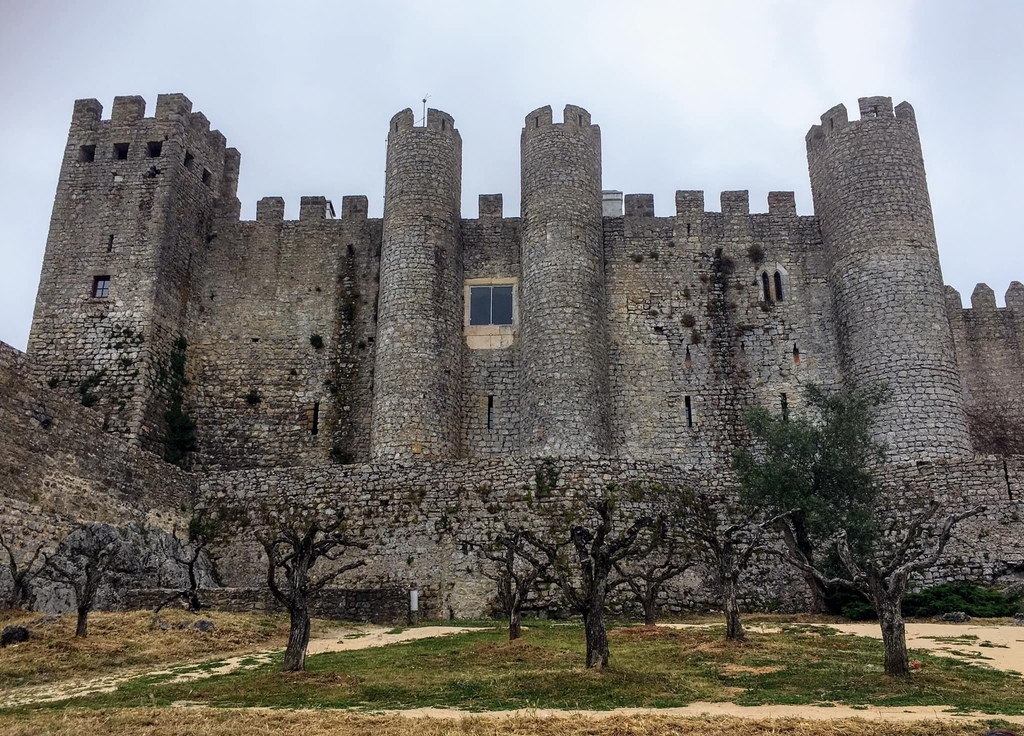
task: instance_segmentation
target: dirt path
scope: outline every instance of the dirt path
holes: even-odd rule
[[[269,663],[275,655],[283,650],[279,648],[244,654],[221,660],[179,665],[154,670],[136,668],[113,675],[57,683],[50,685],[29,686],[10,689],[0,695],[0,709],[33,703],[58,701],[88,695],[111,692],[124,682],[143,677],[171,677],[164,682],[177,683],[197,680],[241,670],[258,668]],[[333,629],[311,639],[307,651],[308,655],[383,646],[419,639],[461,633],[471,630],[465,627],[439,626],[420,627],[401,630],[391,630],[377,626],[356,626]]]
[[[971,721],[990,720],[995,716],[978,712],[954,712],[942,706],[918,706],[896,707],[874,706],[853,707],[849,706],[778,705],[744,706],[726,702],[696,702],[684,707],[650,708],[622,708],[598,711],[586,710],[534,709],[474,712],[441,708],[420,708],[396,711],[388,710],[379,712],[389,715],[398,715],[409,718],[433,718],[459,720],[467,718],[488,718],[501,719],[521,717],[549,718],[582,716],[599,719],[619,716],[660,715],[671,717],[694,718],[704,716],[727,716],[762,720],[769,719],[796,718],[821,721],[854,718],[869,720],[909,722],[927,720],[956,721]]]

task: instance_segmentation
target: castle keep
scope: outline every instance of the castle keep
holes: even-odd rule
[[[970,310],[942,280],[917,124],[912,106],[882,97],[862,98],[857,120],[836,105],[805,136],[815,215],[797,216],[792,192],[770,192],[765,213],[752,213],[746,190],[722,192],[719,212],[708,210],[702,191],[677,191],[674,217],[655,217],[653,196],[602,191],[600,129],[585,109],[567,104],[558,123],[549,106],[526,115],[521,138],[521,216],[505,218],[501,194],[481,194],[476,219],[461,214],[462,136],[450,114],[431,109],[419,126],[408,108],[389,121],[383,219],[368,219],[366,196],[345,196],[338,210],[323,196],[302,197],[298,220],[285,220],[282,198],[260,199],[255,221],[240,221],[236,191],[241,157],[183,95],[160,95],[151,118],[141,97],[116,97],[108,120],[97,100],[76,101],[61,171],[27,355],[5,348],[2,370],[22,388],[8,401],[7,428],[52,461],[20,476],[8,494],[27,503],[33,492],[68,503],[57,476],[120,498],[122,481],[45,434],[90,419],[85,434],[150,468],[173,446],[183,417],[195,422],[194,439],[178,446],[186,472],[163,465],[183,500],[274,492],[283,488],[355,507],[391,532],[365,573],[378,581],[421,585],[433,593],[437,611],[474,612],[484,583],[465,571],[468,553],[444,542],[439,520],[457,516],[481,533],[491,508],[472,489],[514,490],[530,482],[539,458],[555,458],[566,484],[597,484],[622,478],[723,485],[747,406],[800,413],[803,383],[862,386],[884,381],[893,391],[874,428],[889,448],[888,478],[909,498],[938,497],[955,504],[984,498],[992,511],[978,522],[1018,531],[985,561],[971,545],[947,575],[997,576],[1024,561],[1020,529],[1024,442],[1024,285],[1013,281],[1002,309],[984,283],[975,289]],[[162,471],[154,469],[123,501],[145,515]],[[252,549],[228,555],[236,582],[251,578]],[[12,478],[35,462],[11,449],[4,461]]]

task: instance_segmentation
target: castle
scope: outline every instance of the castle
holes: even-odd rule
[[[149,514],[155,499],[261,493],[280,486],[365,504],[422,487],[416,519],[427,527],[386,541],[371,574],[392,582],[429,578],[452,612],[475,595],[457,549],[448,580],[438,579],[438,520],[487,514],[465,510],[470,488],[515,490],[530,479],[538,458],[555,458],[566,481],[599,482],[615,477],[697,479],[721,484],[748,406],[800,413],[803,383],[862,386],[884,381],[892,390],[873,430],[886,444],[894,484],[965,503],[969,488],[995,505],[985,522],[1020,529],[1024,442],[1024,284],[1013,282],[1000,309],[987,285],[976,287],[969,310],[942,279],[914,109],[885,97],[861,98],[855,121],[841,104],[827,111],[805,137],[815,215],[797,216],[792,192],[771,192],[765,214],[751,214],[746,191],[722,192],[720,212],[706,210],[702,191],[677,191],[674,217],[654,217],[653,196],[602,191],[600,130],[586,110],[568,104],[559,123],[548,106],[527,114],[521,136],[522,216],[504,218],[501,194],[481,195],[477,219],[461,216],[462,138],[451,115],[431,108],[420,127],[408,108],[389,121],[383,219],[368,219],[366,196],[344,196],[339,213],[325,197],[302,197],[298,220],[285,220],[282,198],[260,199],[255,221],[239,221],[239,154],[183,94],[160,95],[151,119],[140,97],[117,97],[107,121],[97,100],[76,101],[53,211],[27,356],[6,348],[0,364],[26,407],[7,421],[15,437],[53,430],[52,406],[71,406],[67,424],[93,423],[80,440],[135,460],[95,464],[97,451],[58,443],[43,450],[77,467],[70,475],[129,498],[119,501]],[[992,560],[971,552],[952,574],[995,575],[1024,561],[1023,543],[1011,540]],[[27,500],[46,473],[31,474],[10,494]],[[9,449],[8,467],[34,462]],[[238,554],[237,571],[252,563],[252,551]]]

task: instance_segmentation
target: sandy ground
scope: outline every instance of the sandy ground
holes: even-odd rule
[[[1024,675],[1024,627],[1011,625],[1000,626],[939,623],[906,623],[908,649],[924,649],[937,656],[945,656],[1004,671]],[[827,626],[846,634],[881,639],[881,630],[876,622],[838,624],[807,624]],[[748,631],[762,633],[776,633],[782,630],[777,627],[756,624],[743,626]],[[663,624],[673,628],[708,628],[723,625],[714,623],[710,624]]]
[[[472,713],[455,709],[421,708],[399,711],[381,711],[411,718],[424,717],[454,719],[469,717],[513,718],[518,716],[549,717],[587,716],[599,718],[617,715],[660,714],[668,716],[693,717],[704,715],[731,716],[760,719],[796,718],[827,720],[853,717],[872,720],[907,721],[938,719],[984,720],[992,716],[980,713],[953,713],[940,706],[912,707],[789,706],[785,705],[741,706],[731,703],[697,703],[685,707],[656,709],[642,708],[624,708],[608,711],[588,711],[536,709]],[[1024,626],[973,626],[969,624],[907,624],[908,647],[928,650],[938,655],[956,657],[1003,670],[1020,672],[1024,667]],[[279,649],[233,657],[211,666],[189,665],[145,672],[135,672],[83,681],[14,689],[0,696],[0,707],[59,700],[90,694],[113,691],[121,683],[140,676],[174,675],[173,682],[187,681],[264,665]],[[424,638],[462,633],[471,629],[464,627],[441,626],[419,627],[392,633],[381,627],[368,626],[332,630],[310,641],[308,654],[361,649]],[[881,638],[878,624],[829,624],[844,634]],[[780,631],[777,627],[752,625],[747,630],[768,633]],[[676,628],[722,626],[718,624],[667,624]]]

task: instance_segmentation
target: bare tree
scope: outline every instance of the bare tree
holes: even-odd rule
[[[703,494],[684,490],[687,507],[687,533],[697,540],[723,590],[723,608],[726,619],[726,639],[742,642],[746,637],[741,621],[739,606],[739,578],[748,566],[753,553],[763,550],[761,543],[767,526],[771,521],[759,524],[746,520],[731,524],[727,514],[720,514],[716,507],[727,510],[727,503],[723,498],[716,504],[715,500]]]
[[[37,544],[25,558],[21,558],[15,551],[13,541],[0,530],[0,545],[7,554],[8,560],[7,566],[12,580],[12,586],[7,604],[8,608],[15,609],[27,604],[30,599],[31,587],[31,582],[46,567],[48,556],[44,550],[44,543]]]
[[[88,637],[88,615],[93,606],[100,587],[112,572],[128,572],[131,567],[130,562],[120,558],[123,542],[120,529],[109,524],[92,522],[78,525],[59,545],[50,559],[42,575],[54,581],[69,586],[74,596],[77,613],[76,637]]]
[[[484,558],[496,564],[483,570],[483,574],[497,584],[498,602],[509,621],[509,640],[513,641],[521,637],[521,609],[530,592],[547,574],[550,563],[534,553],[527,543],[525,533],[506,524],[504,533],[497,536],[492,546],[473,545],[480,548]]]
[[[870,543],[856,548],[850,544],[845,531],[839,532],[835,540],[838,554],[848,576],[830,576],[804,553],[796,541],[791,522],[785,517],[778,519],[787,548],[787,559],[803,572],[814,575],[824,584],[845,586],[861,592],[872,602],[878,615],[885,650],[884,669],[887,675],[906,678],[910,673],[905,630],[901,608],[908,581],[912,574],[931,568],[937,563],[951,537],[953,529],[959,522],[983,512],[985,507],[979,506],[962,513],[948,515],[938,524],[931,524],[941,505],[933,501],[927,509],[913,517],[900,534],[893,523],[892,536],[880,534]],[[884,541],[893,537],[897,540],[893,545]]]
[[[610,578],[616,564],[631,555],[645,555],[653,546],[653,541],[641,539],[641,532],[659,526],[662,520],[643,515],[619,535],[614,535],[616,502],[614,498],[605,498],[584,505],[590,517],[568,525],[567,539],[554,542],[543,540],[533,532],[524,532],[527,541],[547,557],[558,585],[572,607],[583,617],[586,637],[586,664],[587,668],[607,666],[610,654],[604,617],[607,596],[612,586]]]
[[[648,555],[617,563],[615,567],[622,583],[627,586],[640,602],[644,613],[644,623],[647,627],[656,625],[657,615],[657,600],[666,583],[682,574],[696,563],[695,547],[690,540],[682,537],[664,523],[655,532],[654,547]]]
[[[272,509],[265,507],[254,513],[255,535],[267,554],[267,585],[273,595],[288,611],[290,619],[289,636],[282,671],[303,671],[310,634],[309,604],[324,588],[342,574],[366,563],[363,559],[340,563],[342,555],[351,548],[365,549],[367,545],[351,541],[344,534],[342,513],[281,504]],[[314,569],[321,560],[336,563],[330,570],[315,574]]]
[[[187,586],[175,591],[159,603],[153,613],[152,627],[156,626],[159,620],[159,615],[163,608],[177,600],[184,600],[190,613],[196,614],[204,607],[199,595],[200,581],[199,568],[205,563],[210,562],[209,548],[221,538],[230,527],[237,526],[238,514],[225,510],[208,510],[191,518],[183,535],[177,527],[173,528],[172,535],[177,549],[172,552],[171,558],[183,568],[187,577]]]

